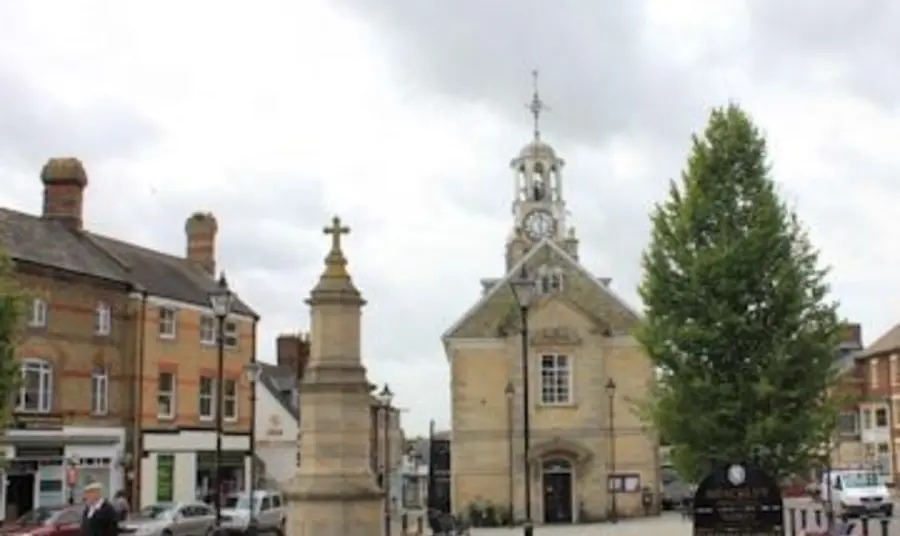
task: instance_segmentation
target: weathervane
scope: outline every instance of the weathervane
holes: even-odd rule
[[[540,140],[540,115],[543,110],[548,109],[540,98],[538,88],[538,80],[539,74],[538,70],[532,70],[533,94],[530,102],[526,104],[526,108],[531,112],[533,118],[534,130],[533,132],[535,140]]]

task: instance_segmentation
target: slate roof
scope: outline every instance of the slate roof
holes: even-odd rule
[[[55,220],[47,219],[5,208],[0,208],[0,243],[14,260],[54,267],[70,272],[125,283],[129,282],[129,277],[123,267],[107,256],[90,241],[85,239],[83,235],[71,232],[66,226]]]
[[[260,382],[289,414],[295,419],[299,420],[299,407],[294,399],[289,395],[284,393],[291,393],[299,387],[299,382],[295,375],[294,371],[287,367],[280,367],[276,365],[260,362],[257,363],[261,366]]]
[[[863,350],[857,357],[869,357],[890,352],[896,350],[900,349],[900,324],[897,324]]]
[[[123,283],[145,290],[152,295],[203,306],[209,304],[209,294],[216,286],[215,280],[187,259],[159,252],[85,231],[74,231],[57,221],[0,207],[0,243],[14,260],[48,266],[75,273]],[[238,298],[234,305],[234,313],[256,316],[255,312]]]

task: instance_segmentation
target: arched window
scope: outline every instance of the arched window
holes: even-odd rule
[[[99,302],[95,310],[94,320],[95,330],[95,334],[100,335],[109,335],[111,331],[111,309],[107,303],[103,302]]]
[[[555,267],[542,266],[538,269],[537,278],[537,289],[539,294],[543,294],[562,293],[564,286],[564,273],[561,268]]]
[[[95,367],[92,372],[91,383],[91,413],[94,415],[106,415],[108,412],[109,390],[109,377],[107,369],[100,367]]]
[[[48,362],[38,359],[24,359],[21,364],[22,383],[19,390],[16,409],[21,412],[40,413],[49,413],[52,406],[53,372],[52,367]]]

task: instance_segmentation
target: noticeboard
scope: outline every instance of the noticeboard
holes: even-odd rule
[[[756,465],[747,463],[728,463],[718,467],[699,483],[694,499],[694,536],[784,536],[784,519],[783,502],[780,489],[776,481]]]

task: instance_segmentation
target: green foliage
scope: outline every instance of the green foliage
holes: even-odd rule
[[[719,462],[753,460],[778,479],[804,470],[818,459],[835,426],[838,406],[828,393],[837,379],[836,362],[840,326],[836,314],[837,305],[828,301],[827,270],[819,267],[818,255],[794,213],[779,198],[768,171],[766,142],[748,116],[734,104],[713,111],[703,135],[694,137],[692,151],[679,184],[671,182],[667,201],[657,205],[652,216],[652,240],[643,257],[644,277],[639,289],[645,306],[645,321],[636,334],[661,374],[643,414],[672,447],[672,463],[687,480],[695,482]]]
[[[13,278],[14,267],[12,262],[2,249],[0,249],[0,429],[6,427],[11,415],[14,398],[14,392],[18,388],[21,377],[18,362],[16,358],[16,346],[22,323],[24,308],[23,298],[20,289]]]

